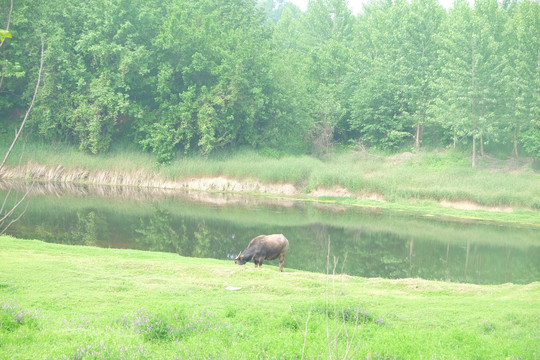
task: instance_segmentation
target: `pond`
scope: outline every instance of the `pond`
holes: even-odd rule
[[[27,201],[27,209],[23,217],[9,228],[7,233],[16,237],[66,244],[172,252],[184,256],[231,260],[246,247],[250,239],[260,234],[282,233],[289,239],[290,248],[285,261],[285,268],[326,273],[333,272],[366,277],[401,278],[415,277],[424,279],[483,284],[517,283],[522,284],[540,280],[540,242],[538,227],[503,225],[471,220],[437,218],[367,207],[344,206],[311,201],[217,193],[152,190],[129,188],[79,186],[48,183],[34,185]],[[25,183],[0,183],[0,201],[5,198],[9,188],[14,188],[8,199],[10,203],[24,194]],[[264,264],[278,265],[276,260]]]

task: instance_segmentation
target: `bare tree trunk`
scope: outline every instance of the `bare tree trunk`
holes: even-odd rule
[[[484,149],[483,134],[481,134],[480,137],[480,151],[481,157],[484,157]]]
[[[471,87],[473,94],[471,101],[471,116],[473,136],[473,145],[472,164],[472,168],[476,168],[476,133],[478,126],[476,115],[477,107],[476,88],[475,75],[476,77],[475,55],[475,48],[473,42],[472,46],[471,61]]]
[[[420,122],[418,119],[416,130],[415,146],[417,150],[420,148]]]
[[[476,168],[476,134],[473,134],[473,146],[472,163],[472,167],[475,168]]]
[[[420,148],[420,140],[422,136],[423,131],[423,127],[425,123],[426,119],[426,112],[424,108],[419,115],[418,118],[416,127],[415,146],[418,151]]]
[[[518,125],[515,129],[513,136],[513,155],[517,158],[519,157],[518,152],[518,145],[517,138],[519,131],[519,127]]]

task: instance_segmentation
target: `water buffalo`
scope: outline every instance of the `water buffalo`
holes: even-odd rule
[[[283,271],[284,259],[289,246],[289,243],[283,234],[275,234],[271,235],[261,235],[256,237],[251,240],[247,248],[244,252],[240,252],[238,256],[235,259],[235,264],[242,265],[252,260],[254,261],[256,267],[262,267],[263,260],[273,260],[279,257],[280,261],[279,270],[281,272]]]

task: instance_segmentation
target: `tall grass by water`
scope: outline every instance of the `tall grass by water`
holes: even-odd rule
[[[194,155],[179,157],[168,166],[156,167],[152,154],[123,148],[113,149],[110,153],[97,156],[82,153],[66,145],[48,145],[32,143],[26,145],[24,151],[19,150],[12,155],[9,165],[15,166],[20,162],[42,164],[53,168],[60,165],[67,170],[76,169],[122,173],[135,177],[141,174],[160,176],[172,180],[201,177],[221,177],[243,180],[255,180],[265,183],[291,183],[302,193],[307,194],[321,187],[328,188],[342,187],[348,190],[353,198],[373,194],[389,202],[405,202],[429,200],[437,201],[468,201],[487,206],[507,206],[540,209],[540,175],[529,166],[514,168],[487,165],[477,169],[471,169],[468,156],[458,151],[432,152],[414,154],[408,153],[396,156],[385,156],[364,152],[347,151],[339,152],[322,159],[304,155],[298,156],[266,157],[252,150],[245,150],[234,153],[223,153],[208,157]],[[504,165],[505,161],[501,160],[497,162]]]

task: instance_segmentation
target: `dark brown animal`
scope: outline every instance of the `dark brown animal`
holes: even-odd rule
[[[247,248],[244,252],[240,252],[238,256],[235,259],[235,264],[239,265],[243,265],[247,262],[253,260],[255,264],[255,267],[262,267],[263,260],[273,260],[279,257],[280,261],[279,266],[279,271],[282,272],[284,264],[284,259],[289,246],[289,243],[283,234],[274,234],[272,235],[261,235],[256,237],[251,240]]]

